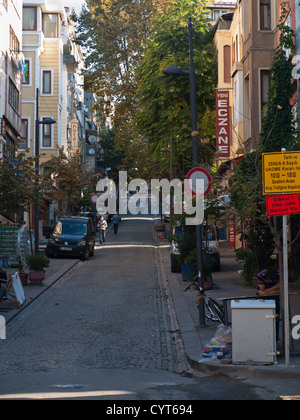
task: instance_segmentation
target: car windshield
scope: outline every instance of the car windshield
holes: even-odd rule
[[[86,234],[87,230],[87,223],[77,222],[62,221],[64,222],[59,221],[56,226],[55,230],[55,234],[64,235],[75,235],[82,236]]]

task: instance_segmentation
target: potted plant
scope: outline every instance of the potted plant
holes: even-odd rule
[[[32,284],[41,284],[45,277],[45,273],[44,268],[48,267],[49,265],[49,259],[43,254],[32,254],[34,255],[29,255],[26,260],[30,270],[29,273],[29,278]]]
[[[21,282],[22,285],[24,286],[28,284],[28,273],[23,270],[28,266],[25,264],[24,264],[22,259],[21,256],[18,256],[18,263],[16,267],[17,269],[18,267],[18,272]]]

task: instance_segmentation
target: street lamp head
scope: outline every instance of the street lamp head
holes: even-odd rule
[[[189,70],[184,70],[176,66],[169,66],[168,68],[162,71],[163,73],[164,74],[168,76],[189,76],[190,73]]]
[[[165,148],[161,148],[160,152],[161,151],[162,152],[166,152],[170,153],[170,149]]]
[[[55,124],[56,122],[53,118],[49,118],[42,121],[39,121],[39,124],[50,125]]]

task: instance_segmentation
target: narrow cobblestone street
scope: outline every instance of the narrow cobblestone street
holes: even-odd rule
[[[223,380],[202,380],[178,373],[178,347],[173,344],[165,296],[159,285],[157,257],[151,229],[151,219],[138,219],[128,218],[121,222],[118,235],[109,233],[105,247],[97,247],[94,257],[85,262],[81,262],[7,325],[7,340],[1,342],[1,368],[0,391],[1,396],[30,394],[37,398],[41,395],[51,398],[53,388],[68,385],[83,388],[83,397],[93,390],[95,397],[117,399],[197,399],[210,397],[210,386],[214,389],[214,398],[255,398],[255,394],[250,391],[251,387],[227,379],[225,388]]]

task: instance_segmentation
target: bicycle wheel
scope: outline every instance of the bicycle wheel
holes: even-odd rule
[[[215,322],[219,322],[223,324],[224,322],[225,317],[224,315],[223,308],[215,301],[212,298],[206,297],[205,301],[206,307],[209,313],[209,314],[206,315],[207,318]]]

